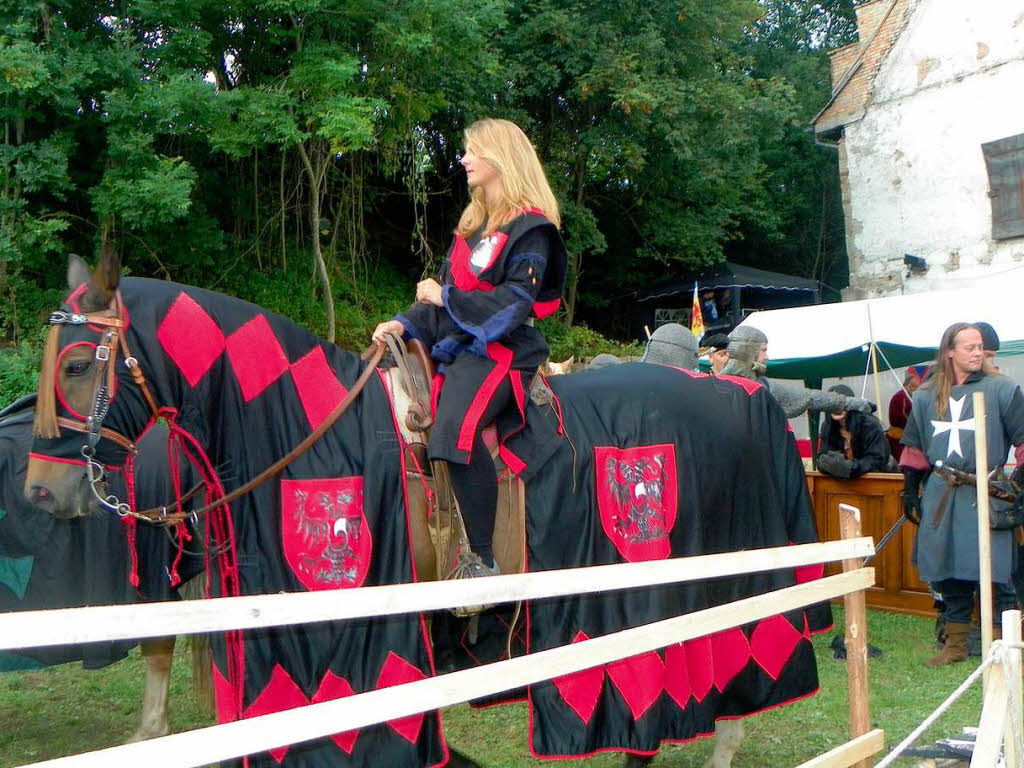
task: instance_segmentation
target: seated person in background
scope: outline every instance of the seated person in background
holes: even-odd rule
[[[878,472],[895,470],[889,445],[881,423],[872,415],[856,411],[842,411],[837,413],[827,414],[824,419],[819,441],[817,464],[819,471],[839,478],[852,479],[871,471]],[[852,397],[854,393],[847,385],[837,384],[828,391]]]
[[[639,362],[659,364],[694,371],[697,367],[698,351],[697,342],[692,332],[680,324],[676,323],[668,323],[657,328],[648,340],[645,352]]]
[[[727,349],[729,341],[727,336],[722,333],[713,333],[703,338],[701,344],[702,352],[708,356],[711,364],[711,373],[716,375],[720,373],[728,361],[729,358]]]

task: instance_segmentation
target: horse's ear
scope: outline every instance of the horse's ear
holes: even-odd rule
[[[90,281],[91,277],[91,270],[82,258],[76,254],[70,254],[68,259],[67,278],[68,286],[69,290],[73,291],[81,285]]]
[[[89,287],[80,301],[83,311],[90,312],[106,309],[110,304],[118,287],[120,279],[120,259],[110,241],[104,241],[102,248],[101,260],[89,278]]]

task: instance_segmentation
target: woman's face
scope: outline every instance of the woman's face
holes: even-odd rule
[[[468,187],[472,188],[481,187],[485,188],[497,181],[499,177],[497,170],[487,161],[475,154],[471,148],[467,147],[460,162],[466,171]]]

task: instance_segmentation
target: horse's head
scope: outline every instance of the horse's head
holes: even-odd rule
[[[105,468],[121,466],[134,450],[134,440],[147,420],[144,413],[140,420],[129,413],[143,398],[118,394],[125,390],[138,391],[131,383],[131,358],[127,355],[124,337],[128,321],[117,292],[120,276],[119,259],[112,249],[106,249],[99,265],[94,272],[77,256],[70,257],[67,280],[71,291],[63,306],[49,317],[50,328],[42,361],[34,429],[35,435],[24,490],[30,503],[60,518],[77,517],[102,507]],[[129,408],[121,407],[127,400]]]

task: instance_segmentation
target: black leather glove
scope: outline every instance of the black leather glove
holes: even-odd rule
[[[904,475],[903,506],[904,516],[915,525],[919,525],[921,521],[921,485],[930,472],[926,470],[903,467],[902,471]]]
[[[829,451],[818,456],[817,465],[819,470],[827,474],[838,478],[847,479],[851,477],[854,466],[854,462],[845,458],[843,455],[835,451]]]

